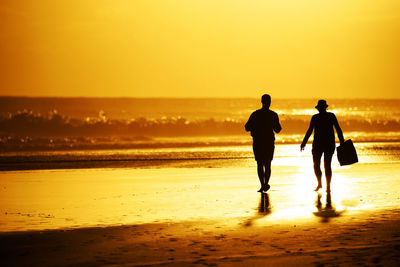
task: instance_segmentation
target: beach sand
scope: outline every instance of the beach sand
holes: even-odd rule
[[[221,266],[327,266],[350,265],[398,266],[400,258],[400,210],[393,210],[350,219],[346,224],[337,222],[325,223],[279,224],[250,227],[234,227],[222,220],[172,223],[163,223],[97,228],[88,228],[69,230],[56,230],[12,233],[0,234],[2,266],[67,266],[71,265],[90,266],[106,265],[111,266],[121,265],[138,266],[142,265]]]
[[[348,167],[340,167],[335,165],[330,206],[325,192],[313,192],[315,181],[310,162],[302,167],[277,161],[274,165],[270,191],[264,195],[256,192],[259,186],[254,167],[242,165],[217,168],[194,167],[135,169],[87,169],[14,171],[0,172],[0,227],[1,261],[3,266],[63,266],[134,265],[278,266],[287,265],[306,266],[369,265],[398,266],[400,251],[400,199],[398,191],[399,164],[391,162],[367,164],[358,164]]]

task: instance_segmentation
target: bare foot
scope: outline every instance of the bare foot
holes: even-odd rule
[[[266,192],[270,189],[270,185],[268,184],[263,187],[263,191]]]
[[[323,187],[320,185],[318,185],[315,189],[314,191],[317,191]]]

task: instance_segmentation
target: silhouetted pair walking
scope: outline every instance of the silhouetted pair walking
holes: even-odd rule
[[[282,128],[279,122],[279,117],[274,111],[270,110],[271,98],[267,93],[261,97],[262,108],[253,112],[245,126],[246,131],[250,131],[253,138],[253,150],[255,158],[257,162],[257,171],[261,186],[258,192],[266,192],[270,189],[269,181],[271,173],[271,162],[273,158],[274,150],[275,133],[279,133]],[[314,166],[314,170],[318,183],[316,191],[323,187],[321,181],[322,173],[320,166],[322,156],[324,153],[324,164],[327,188],[327,192],[330,192],[330,184],[332,175],[331,162],[335,149],[335,136],[333,128],[334,126],[341,144],[344,142],[342,131],[334,114],[326,111],[328,106],[325,100],[319,100],[316,108],[320,113],[313,115],[308,129],[301,145],[301,151],[303,151],[308,140],[314,130],[314,137],[312,151]]]

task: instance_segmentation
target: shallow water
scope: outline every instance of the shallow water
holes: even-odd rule
[[[363,144],[364,148],[357,145],[361,162],[351,166],[340,167],[334,157],[331,202],[331,207],[327,207],[326,194],[313,192],[316,183],[312,167],[312,162],[309,145],[304,153],[299,153],[297,145],[278,146],[272,169],[271,188],[268,194],[268,201],[257,192],[259,184],[255,169],[255,163],[252,157],[206,160],[187,159],[174,161],[163,160],[162,165],[121,168],[63,169],[51,170],[11,171],[0,172],[0,231],[14,231],[126,224],[135,224],[209,219],[222,219],[239,226],[247,226],[267,224],[314,222],[328,222],[353,218],[362,213],[398,208],[400,201],[400,195],[398,191],[400,162],[395,145],[390,145],[390,149],[381,149],[385,144]],[[250,153],[246,147],[241,153]]]
[[[175,168],[210,167],[214,168],[227,167],[249,167],[254,165],[251,143],[246,145],[238,145],[195,147],[150,148],[132,149],[85,150],[61,151],[63,150],[0,153],[0,170],[49,169],[102,168],[110,167],[115,168]],[[383,143],[371,142],[369,143],[355,143],[360,163],[365,163],[388,162],[400,162],[400,143],[396,142],[385,142]],[[306,149],[302,154],[299,150],[299,144],[286,145],[282,144],[277,144],[275,150],[274,161],[274,165],[293,166],[308,166],[310,163],[311,145],[307,145]],[[332,161],[337,164],[336,156]]]

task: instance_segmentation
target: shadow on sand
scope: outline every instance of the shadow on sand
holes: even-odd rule
[[[316,208],[319,209],[315,212],[313,212],[314,215],[321,218],[321,222],[325,223],[330,221],[330,219],[335,217],[339,217],[344,211],[336,211],[336,210],[332,204],[331,195],[329,191],[326,196],[326,203],[324,208],[321,201],[322,196],[321,193],[318,193],[316,203]]]
[[[257,209],[257,213],[253,216],[247,219],[243,224],[243,226],[248,227],[253,225],[254,221],[262,218],[272,213],[270,202],[269,194],[267,193],[261,193],[261,194],[258,207]]]

